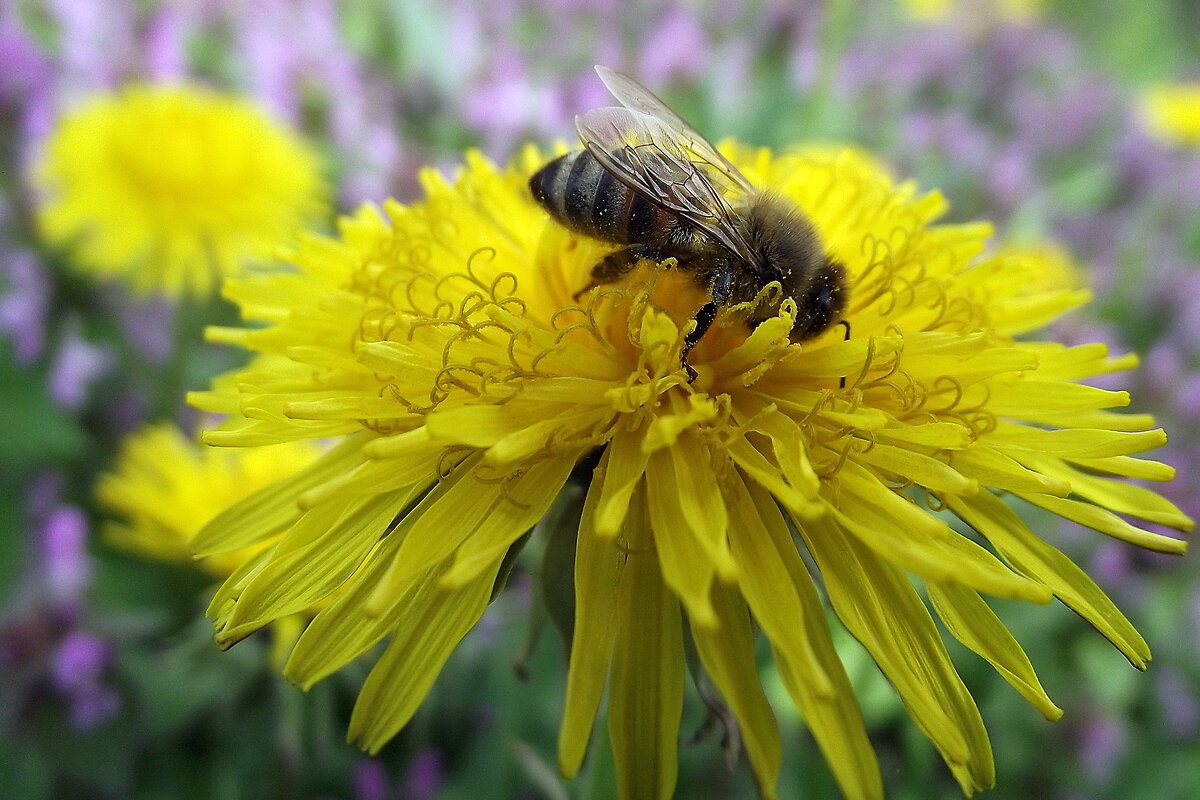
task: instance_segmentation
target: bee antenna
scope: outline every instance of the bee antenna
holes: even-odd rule
[[[843,319],[837,323],[845,328],[845,336],[844,341],[849,341],[851,334],[851,325],[847,320]],[[846,376],[842,376],[840,379],[839,388],[843,390],[846,386]]]

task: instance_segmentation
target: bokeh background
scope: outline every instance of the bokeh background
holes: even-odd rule
[[[304,694],[278,677],[264,636],[219,653],[203,615],[213,578],[190,564],[155,561],[112,545],[93,489],[128,435],[148,421],[198,425],[182,394],[241,362],[238,352],[201,342],[203,326],[235,322],[233,306],[221,299],[148,297],[89,277],[38,233],[34,174],[58,120],[91,98],[133,82],[200,83],[247,97],[315,146],[338,213],[389,197],[415,200],[423,165],[452,172],[468,147],[503,161],[523,142],[572,142],[575,113],[610,101],[590,67],[601,62],[637,76],[715,140],[726,135],[777,148],[808,139],[856,143],[951,202],[950,220],[993,220],[998,242],[1061,249],[1065,268],[1096,294],[1092,305],[1057,324],[1051,335],[1067,342],[1099,341],[1143,355],[1140,370],[1113,380],[1134,393],[1133,410],[1154,413],[1172,437],[1163,457],[1180,471],[1165,493],[1195,518],[1200,512],[1200,110],[1178,112],[1179,125],[1163,127],[1154,98],[1162,86],[1200,81],[1200,7],[1192,0],[1077,3],[1068,0],[622,3],[615,0],[194,0],[2,0],[0,30],[0,796],[18,798],[399,798],[614,798],[607,736],[598,734],[581,777],[567,785],[552,765],[564,680],[564,649],[552,633],[534,640],[527,564],[450,661],[415,720],[374,758],[343,743],[348,713],[365,670],[349,669]],[[1066,608],[998,606],[1066,717],[1049,724],[981,661],[952,641],[949,646],[994,738],[999,798],[1200,798],[1200,569],[1193,558],[1154,557],[1070,524],[1042,519],[1044,535],[1088,569],[1141,629],[1155,655],[1143,676]],[[959,797],[947,771],[868,658],[843,634],[839,642],[881,760],[889,798]],[[750,798],[754,787],[745,764],[728,769],[717,736],[699,736],[703,705],[691,697],[685,714],[678,798]],[[836,798],[832,776],[768,665],[763,676],[785,730],[780,797]]]

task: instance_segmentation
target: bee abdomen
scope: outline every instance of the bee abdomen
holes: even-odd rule
[[[530,186],[534,198],[559,222],[570,229],[602,240],[625,244],[642,241],[654,224],[657,208],[618,180],[586,151],[572,152],[553,160],[532,176]]]

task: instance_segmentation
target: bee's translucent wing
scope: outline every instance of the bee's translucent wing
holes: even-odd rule
[[[702,135],[647,88],[629,76],[598,64],[595,69],[604,84],[619,102],[630,110],[651,116],[676,129],[676,137],[680,144],[688,153],[690,160],[703,165],[709,170],[715,170],[742,192],[751,192],[751,185],[735,166],[730,162]]]
[[[582,142],[592,156],[615,177],[657,205],[673,213],[708,235],[751,266],[759,266],[759,257],[734,224],[735,214],[727,197],[745,192],[748,186],[736,171],[741,183],[722,170],[709,168],[708,161],[695,159],[692,139],[669,119],[628,108],[605,107],[592,110],[576,118],[576,126]],[[715,149],[700,137],[704,146],[716,153]]]

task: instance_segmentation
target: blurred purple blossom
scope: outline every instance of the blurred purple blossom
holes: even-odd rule
[[[446,770],[444,758],[438,750],[427,748],[418,752],[410,761],[405,780],[405,800],[432,800],[443,783]]]
[[[650,86],[663,86],[676,81],[693,82],[698,78],[705,60],[695,57],[697,53],[707,52],[709,48],[708,36],[697,16],[697,9],[686,7],[669,8],[644,39],[650,44],[642,50],[638,63],[638,74],[641,81]]]
[[[355,800],[386,800],[390,795],[390,782],[385,765],[375,758],[364,758],[356,765],[353,774]]]
[[[60,643],[54,655],[51,670],[52,683],[58,693],[68,700],[74,725],[81,729],[91,728],[115,716],[120,704],[120,697],[114,689],[103,682],[112,657],[112,645],[95,635],[77,630],[69,632]]]
[[[138,298],[131,297],[123,287],[105,287],[105,304],[113,309],[125,338],[140,354],[153,364],[165,364],[174,353],[176,320],[180,310],[162,297]]]
[[[49,61],[26,33],[14,22],[6,18],[0,18],[0,103],[15,103],[21,101],[47,79],[51,69]]]
[[[15,680],[1,686],[4,697],[3,718],[17,717],[25,706],[37,702],[47,688],[65,703],[73,725],[80,729],[91,728],[113,717],[120,707],[120,694],[106,681],[113,650],[109,642],[82,627],[85,595],[91,580],[92,563],[87,551],[89,523],[81,508],[61,502],[64,479],[60,473],[46,472],[32,479],[26,493],[26,527],[31,545],[22,585],[0,622],[0,670]]]
[[[68,321],[63,327],[62,335],[51,366],[48,380],[51,398],[59,407],[69,411],[79,411],[87,401],[92,384],[111,370],[115,363],[115,355],[110,347],[91,343],[80,333],[78,322]]]
[[[45,345],[46,325],[51,289],[47,275],[34,254],[23,248],[9,248],[0,243],[0,259],[4,277],[0,292],[0,332],[12,341],[14,358],[20,366],[30,366],[41,354]]]
[[[1167,665],[1155,678],[1155,688],[1164,721],[1170,734],[1180,741],[1195,741],[1200,732],[1200,700],[1197,696],[1194,686],[1176,669]]]
[[[1079,749],[1081,761],[1089,775],[1089,782],[1095,785],[1104,785],[1111,781],[1129,745],[1129,734],[1126,724],[1115,718],[1096,715],[1085,721],[1080,732]]]
[[[42,579],[48,599],[55,604],[67,605],[76,602],[83,596],[91,578],[91,562],[86,552],[86,542],[88,531],[87,519],[79,507],[60,505],[52,510],[45,521],[38,544],[38,559],[40,563]]]

